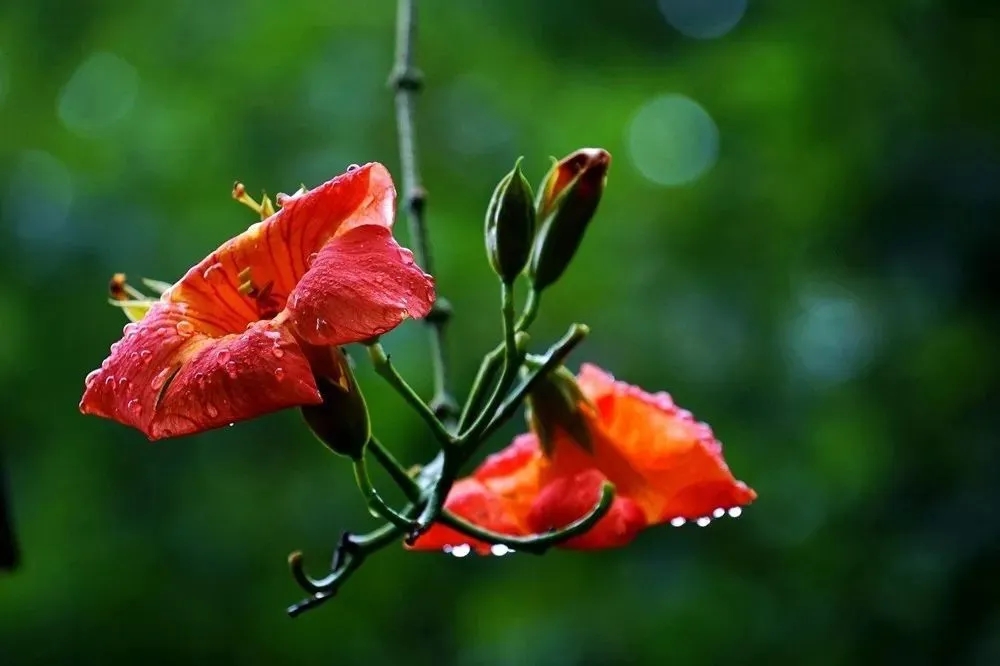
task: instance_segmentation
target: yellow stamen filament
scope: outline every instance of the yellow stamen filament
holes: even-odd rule
[[[259,203],[247,194],[244,184],[240,182],[235,182],[232,192],[232,197],[238,202],[248,207],[259,215],[262,221],[275,213],[274,205],[270,198],[264,192],[262,199]]]

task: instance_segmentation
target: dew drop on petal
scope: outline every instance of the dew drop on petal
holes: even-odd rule
[[[353,171],[360,168],[361,167],[357,164],[351,163],[353,164],[348,165],[347,170],[348,172]]]
[[[231,356],[230,352],[226,349],[221,349],[216,352],[216,360],[219,365],[225,366],[229,360]]]
[[[115,386],[115,378],[112,376],[108,376],[105,380],[105,385],[108,390],[113,390]]]
[[[106,358],[102,361],[101,368],[105,370],[109,368],[110,364],[110,358]]]
[[[717,519],[723,517],[726,513],[725,509],[721,508],[716,508],[713,512],[713,517]]]
[[[282,334],[278,331],[272,330],[268,330],[264,332],[264,336],[270,339],[275,341],[280,340]]]
[[[179,320],[176,325],[176,330],[178,334],[183,337],[187,337],[191,336],[194,332],[194,326],[190,321],[186,320]]]
[[[118,380],[118,385],[120,389],[124,390],[128,390],[130,388],[129,381],[126,377],[120,377]]]
[[[218,410],[213,404],[209,403],[206,406],[206,411],[207,415],[211,418],[216,418],[218,415]]]
[[[89,389],[95,382],[97,378],[101,371],[100,369],[95,369],[88,373],[85,378],[85,387]]]
[[[460,544],[452,548],[451,553],[454,557],[459,558],[465,557],[471,553],[471,546],[468,544]]]
[[[738,518],[742,513],[742,508],[737,506],[738,507],[731,507],[728,511],[729,516],[733,518]]]
[[[206,378],[205,374],[201,372],[197,372],[194,377],[200,388],[204,386],[206,382]]]
[[[710,524],[712,518],[706,517],[701,517],[696,520],[696,524],[700,527],[704,527]]]
[[[138,331],[138,324],[134,322],[129,322],[123,327],[122,332],[126,339],[133,337]]]
[[[686,519],[682,517],[676,517],[670,520],[670,524],[675,527],[680,527],[686,524]]]
[[[284,351],[277,345],[272,348],[272,353],[275,358],[282,358],[284,355]]]
[[[128,410],[133,414],[138,416],[142,410],[142,405],[138,399],[131,399],[127,404]]]
[[[319,254],[314,252],[308,255],[306,264],[307,268],[311,267],[317,258]]]
[[[144,361],[144,362],[148,362],[152,354],[149,350],[144,349],[139,352],[140,359]]]
[[[506,545],[502,544],[493,544],[490,548],[491,554],[495,556],[502,556],[506,555],[512,551]]]
[[[273,372],[275,379],[280,382],[284,379],[285,375],[285,371],[280,367],[276,367]]]
[[[236,363],[232,361],[225,362],[225,369],[228,375],[232,379],[236,379],[238,375],[238,368]]]

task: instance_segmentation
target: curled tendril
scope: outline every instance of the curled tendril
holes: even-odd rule
[[[453,529],[478,540],[497,545],[503,545],[516,550],[536,554],[542,554],[550,548],[587,532],[609,512],[615,496],[615,487],[609,482],[605,481],[601,487],[599,500],[588,513],[562,528],[543,534],[524,536],[510,536],[483,529],[448,511],[443,511],[439,520]]]

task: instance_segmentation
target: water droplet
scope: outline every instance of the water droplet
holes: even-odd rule
[[[383,276],[379,274],[374,277],[376,284],[383,284],[385,280]]]
[[[88,373],[85,378],[85,387],[89,389],[93,385],[101,371],[100,369],[95,369]]]
[[[348,172],[356,170],[360,168],[361,167],[357,164],[351,163],[353,164],[348,165],[347,170]]]
[[[236,363],[232,361],[228,361],[225,365],[225,369],[228,375],[232,379],[236,379],[238,375],[238,369]]]
[[[176,330],[178,334],[183,337],[187,337],[191,336],[194,332],[194,326],[190,321],[186,320],[179,320],[176,325]]]
[[[276,367],[273,372],[275,378],[279,382],[283,380],[285,376],[285,371],[280,367]]]
[[[204,386],[206,382],[206,378],[205,374],[201,372],[197,372],[194,377],[199,386]]]
[[[228,427],[232,428],[235,424],[234,422],[230,422],[228,425]]]
[[[152,380],[150,385],[153,390],[158,390],[162,388],[165,383],[167,378],[171,372],[171,368],[163,368]]]
[[[139,352],[139,356],[142,361],[148,362],[152,355],[151,351],[144,349]]]
[[[733,507],[728,510],[729,516],[733,518],[739,518],[742,513],[742,507]]]
[[[107,370],[109,368],[110,364],[110,358],[106,358],[102,361],[101,365],[101,369]]]
[[[115,386],[115,378],[109,375],[105,380],[105,385],[108,390],[113,390]]]
[[[110,345],[110,350],[111,354],[113,354],[119,349],[121,345],[121,341],[116,341]]]
[[[696,520],[696,524],[700,527],[704,527],[710,524],[711,520],[708,516],[704,517],[701,517]]]
[[[273,354],[275,358],[282,358],[284,355],[284,351],[277,345],[272,348],[272,354]]]
[[[264,336],[270,339],[275,341],[280,340],[282,334],[278,331],[272,330],[268,330],[264,332]]]
[[[670,520],[670,524],[675,527],[680,527],[686,524],[686,519],[682,517],[676,517]]]
[[[451,555],[457,558],[461,558],[466,556],[471,553],[471,546],[468,544],[459,544],[461,545],[454,546],[451,550]]]
[[[126,390],[129,388],[129,380],[125,377],[119,377],[118,382],[119,388]]]
[[[129,411],[138,416],[142,410],[142,405],[138,399],[132,399],[127,403],[127,407]]]
[[[493,544],[490,548],[491,554],[495,556],[502,556],[506,555],[512,551],[506,545],[502,544]]]
[[[218,409],[212,404],[210,403],[206,405],[206,411],[207,415],[211,418],[216,418],[218,415]]]
[[[314,252],[307,256],[307,268],[311,267],[317,258],[319,254]]]
[[[138,324],[134,322],[130,322],[123,327],[122,332],[126,339],[130,338],[137,334],[138,330]]]
[[[224,365],[228,362],[231,357],[230,352],[226,349],[221,349],[216,352],[216,360],[219,365]]]
[[[723,517],[726,513],[725,509],[721,508],[718,508],[713,511],[713,517],[717,519]]]

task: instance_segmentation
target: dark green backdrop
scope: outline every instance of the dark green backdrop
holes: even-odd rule
[[[456,306],[452,343],[457,379],[467,387],[481,354],[497,340],[496,288],[483,256],[480,217],[494,183],[521,154],[533,181],[543,175],[548,156],[595,144],[615,155],[606,198],[573,268],[545,300],[535,339],[556,337],[573,319],[590,323],[594,333],[571,365],[588,358],[649,389],[664,389],[715,427],[735,472],[761,496],[737,521],[648,531],[626,550],[478,559],[388,550],[369,562],[332,603],[293,622],[282,609],[300,597],[283,560],[296,547],[321,566],[341,529],[371,526],[345,466],[309,438],[293,411],[206,435],[149,445],[136,431],[76,413],[84,375],[100,362],[125,321],[104,303],[106,279],[115,270],[169,280],[254,220],[228,197],[234,179],[273,193],[319,183],[353,162],[382,161],[398,174],[391,96],[383,85],[392,60],[394,8],[389,0],[161,2],[5,0],[0,14],[0,437],[25,563],[0,579],[0,664],[426,664],[497,665],[934,664],[991,666],[1000,662],[1000,493],[997,489],[998,297],[986,287],[996,275],[1000,190],[998,10],[989,2],[919,0],[820,2],[753,0],[736,28],[715,39],[688,38],[664,18],[704,37],[724,23],[697,24],[699,3],[649,0],[425,0],[418,56],[429,86],[419,104],[418,124],[440,289]],[[433,445],[417,419],[366,368],[361,374],[380,434],[410,463],[429,456]],[[385,341],[402,370],[425,392],[430,380],[423,329],[408,323]],[[704,0],[724,15],[740,1]],[[512,425],[490,444],[498,449],[516,432]]]

